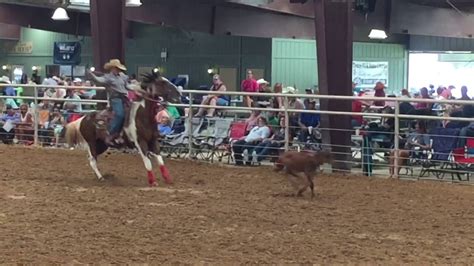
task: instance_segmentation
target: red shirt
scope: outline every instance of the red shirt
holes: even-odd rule
[[[362,112],[362,105],[361,101],[357,100],[354,100],[352,103],[352,112],[358,112],[356,113]],[[363,124],[363,116],[355,115],[351,118],[357,121],[361,124]]]
[[[258,92],[259,90],[259,85],[258,85],[256,80],[255,79],[251,79],[251,80],[246,79],[242,81],[241,88],[243,92]]]

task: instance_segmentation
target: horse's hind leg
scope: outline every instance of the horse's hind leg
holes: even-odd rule
[[[87,146],[88,153],[89,163],[91,167],[95,173],[99,181],[101,181],[104,179],[97,166],[97,151],[95,143],[91,144],[92,143],[88,143]]]
[[[311,197],[313,198],[315,197],[314,188],[313,174],[312,174],[308,172],[306,173],[305,173],[309,186],[311,190]],[[306,186],[305,189],[306,191]]]

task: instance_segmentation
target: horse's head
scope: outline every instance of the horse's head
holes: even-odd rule
[[[181,93],[176,86],[167,79],[158,73],[152,73],[150,74],[143,75],[144,79],[141,84],[141,88],[147,92],[153,99],[158,100],[162,96],[163,100],[171,103],[181,103]]]

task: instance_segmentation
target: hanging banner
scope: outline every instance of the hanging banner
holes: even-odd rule
[[[76,65],[81,63],[81,46],[79,42],[55,42],[54,45],[54,64],[65,65]]]
[[[353,82],[358,83],[357,87],[361,87],[364,88],[368,87],[373,88],[377,82],[383,82],[388,88],[389,78],[389,62],[381,62],[359,61],[353,61],[353,66],[352,70]]]

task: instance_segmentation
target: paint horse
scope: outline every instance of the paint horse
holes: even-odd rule
[[[144,81],[141,83],[141,87],[136,89],[136,92],[142,96],[140,100],[132,102],[129,108],[125,109],[127,113],[122,134],[126,146],[137,149],[142,159],[148,174],[148,182],[150,186],[156,186],[156,178],[153,172],[152,160],[156,159],[160,169],[161,174],[166,183],[171,183],[172,180],[160,154],[159,139],[159,135],[155,119],[157,102],[160,97],[165,101],[173,103],[179,103],[181,95],[176,86],[158,73],[144,75]],[[77,145],[84,146],[88,152],[89,162],[91,167],[100,181],[104,179],[97,166],[97,157],[109,148],[104,141],[107,134],[107,125],[111,118],[110,112],[105,110],[104,111],[91,113],[73,122],[69,123],[66,127],[65,137],[70,147]]]

